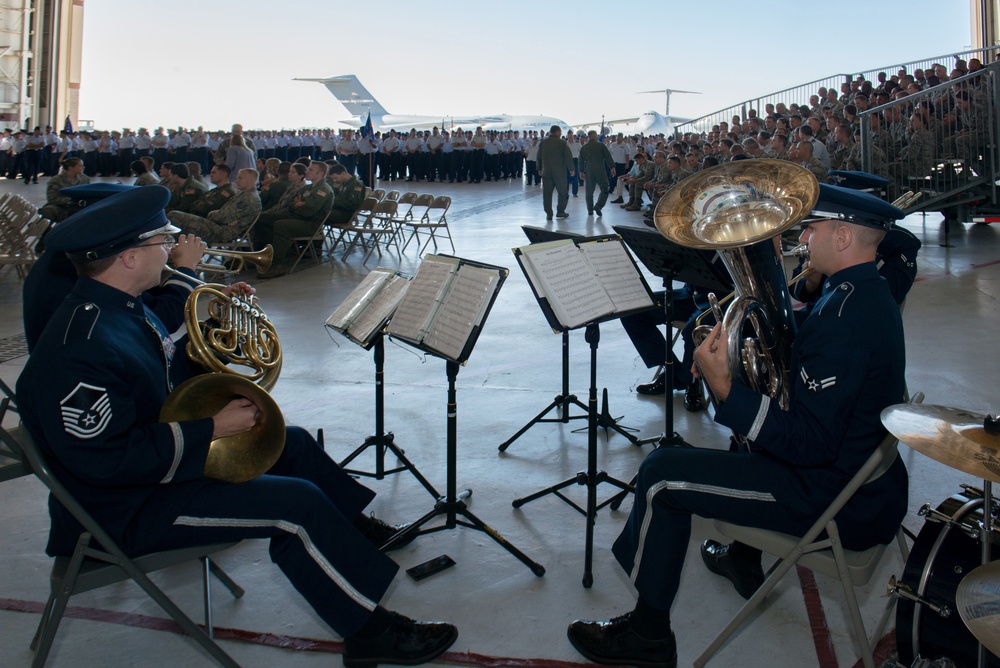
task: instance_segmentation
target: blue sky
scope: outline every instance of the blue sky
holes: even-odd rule
[[[211,128],[242,122],[248,127],[307,127],[331,125],[347,113],[319,83],[294,82],[292,78],[355,74],[391,113],[443,115],[512,113],[552,115],[574,124],[664,110],[662,95],[639,95],[637,91],[670,88],[701,91],[702,95],[675,95],[670,103],[673,115],[698,116],[751,97],[834,74],[886,66],[960,50],[971,44],[968,0],[847,0],[820,3],[771,0],[696,2],[649,0],[644,4],[585,0],[572,3],[514,0],[495,3],[386,0],[364,3],[323,0],[241,0],[235,4],[208,0],[89,0],[85,6],[80,118],[94,120],[99,127],[202,125]]]

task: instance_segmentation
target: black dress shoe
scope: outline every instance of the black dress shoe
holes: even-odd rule
[[[686,389],[684,399],[684,405],[687,410],[691,412],[697,412],[705,409],[705,404],[701,381],[696,378]]]
[[[621,197],[618,198],[613,200],[609,203],[616,204],[622,204],[625,200]]]
[[[706,566],[711,572],[725,577],[730,580],[739,594],[745,599],[750,599],[756,591],[763,583],[765,579],[760,563],[752,563],[735,559],[730,552],[730,545],[725,545],[713,540],[705,540],[701,547],[701,555]]]
[[[649,640],[638,635],[630,626],[631,613],[607,621],[574,621],[568,628],[567,635],[572,645],[585,657],[591,661],[601,664],[638,666],[654,668],[675,668],[677,663],[676,641],[672,631],[667,638],[656,640]]]
[[[600,208],[595,208],[594,211],[598,217],[601,217],[602,215],[602,209]]]
[[[665,394],[665,372],[661,371],[652,383],[641,384],[636,387],[636,392],[643,395],[652,396],[656,396]]]
[[[356,523],[360,531],[371,543],[380,548],[398,533],[408,527],[410,524],[391,525],[373,515],[369,516],[364,516]],[[398,549],[412,542],[416,536],[416,532],[412,532],[405,537],[405,539],[393,545],[388,551]]]
[[[454,642],[458,636],[457,628],[451,624],[440,622],[417,622],[397,613],[388,613],[393,616],[389,627],[381,634],[372,638],[360,638],[352,636],[345,639],[344,644],[343,663],[347,668],[374,666],[383,663],[402,665],[417,665],[431,661],[445,652]]]

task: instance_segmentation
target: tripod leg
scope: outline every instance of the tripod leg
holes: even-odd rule
[[[460,514],[469,522],[471,527],[484,532],[496,542],[528,567],[535,575],[540,577],[545,574],[545,568],[528,557],[493,528],[481,520],[473,514],[466,508],[464,503],[459,503],[456,511]]]

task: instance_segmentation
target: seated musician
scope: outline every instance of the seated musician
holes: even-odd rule
[[[808,245],[812,268],[827,276],[822,295],[810,308],[795,337],[789,375],[790,406],[786,411],[768,397],[753,391],[731,375],[725,334],[719,324],[694,354],[701,373],[720,404],[714,420],[746,438],[749,447],[739,453],[713,449],[661,448],[653,451],[640,466],[633,510],[612,551],[637,588],[638,602],[632,611],[608,621],[574,621],[568,629],[569,640],[587,659],[604,664],[676,666],[676,642],[669,619],[690,537],[692,514],[802,536],[886,436],[879,416],[884,407],[903,402],[905,358],[901,317],[892,294],[876,268],[876,248],[893,220],[902,218],[902,211],[866,193],[821,184],[818,218],[805,222],[800,239]],[[841,538],[845,549],[860,550],[891,541],[907,509],[907,473],[898,457],[884,475],[862,487],[840,513]],[[707,568],[731,580],[741,595],[749,598],[763,580],[759,552],[743,544],[722,545],[710,540],[701,549]]]
[[[209,244],[229,243],[241,236],[257,218],[261,211],[260,197],[256,189],[258,173],[255,169],[241,169],[233,185],[228,183],[229,169],[223,165],[215,165],[212,169],[213,178],[226,178],[225,184],[201,197],[205,199],[210,193],[223,188],[232,189],[236,193],[226,199],[219,209],[209,211],[205,216],[177,211],[169,212],[168,219],[186,234],[195,234]]]
[[[415,622],[378,605],[399,567],[377,548],[397,530],[362,513],[375,495],[344,473],[302,428],[287,428],[285,450],[267,474],[237,485],[203,477],[210,440],[250,429],[260,417],[257,406],[243,397],[232,401],[210,418],[160,424],[158,414],[175,380],[170,369],[179,353],[162,320],[143,306],[142,293],[158,285],[177,229],[168,223],[163,210],[170,196],[165,189],[152,186],[132,189],[88,207],[53,231],[53,246],[66,250],[81,278],[46,326],[17,383],[18,405],[26,427],[48,459],[54,474],[129,555],[252,538],[271,538],[270,557],[325,622],[345,639],[344,665],[415,664],[431,660],[446,650],[458,635],[451,624]],[[80,529],[61,505],[52,503],[48,553],[54,555],[72,554]]]

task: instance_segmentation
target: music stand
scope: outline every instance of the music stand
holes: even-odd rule
[[[361,445],[339,463],[340,467],[349,474],[381,480],[388,475],[409,471],[428,492],[437,500],[443,497],[405,455],[403,450],[396,445],[393,432],[385,432],[384,418],[384,335],[380,329],[373,343],[365,348],[372,348],[375,368],[375,432],[367,437]],[[375,447],[375,472],[347,468],[352,461],[370,447]],[[395,468],[386,470],[385,459],[387,449],[402,463]]]
[[[438,500],[430,511],[394,535],[381,549],[385,551],[414,537],[461,526],[482,531],[527,566],[539,577],[544,575],[545,568],[528,557],[496,531],[468,510],[464,500],[473,494],[470,488],[457,492],[457,400],[456,383],[459,365],[467,362],[502,284],[509,272],[506,268],[475,262],[442,254],[435,257],[458,261],[458,269],[468,266],[497,272],[495,289],[488,295],[477,324],[465,341],[461,353],[451,357],[430,346],[426,338],[413,338],[395,335],[398,339],[426,353],[445,360],[448,385],[446,406],[447,426],[447,485],[445,497]],[[423,525],[438,516],[445,516],[444,524],[424,529]]]
[[[368,275],[347,297],[327,320],[326,327],[340,333],[352,342],[367,350],[372,350],[375,368],[375,433],[367,437],[361,445],[339,463],[348,474],[382,480],[387,475],[409,471],[435,499],[442,498],[440,494],[426,479],[395,443],[393,432],[385,433],[384,420],[384,331],[409,277],[399,272],[379,267]],[[375,447],[375,472],[347,468],[350,463],[370,447]],[[386,470],[385,457],[387,449],[403,464],[395,468]]]
[[[535,424],[557,422],[568,424],[569,420],[587,419],[589,414],[570,415],[571,405],[587,411],[588,407],[580,401],[576,395],[569,392],[569,330],[562,330],[561,335],[561,369],[562,389],[550,403],[509,438],[497,447],[500,452],[505,452],[509,446]],[[585,235],[524,225],[521,228],[531,244],[571,238],[581,238]],[[604,428],[607,438],[609,429],[613,429],[627,438],[634,444],[641,445],[641,441],[627,432],[636,430],[627,427],[619,426],[616,419],[611,417],[607,407],[607,394],[605,390],[602,409],[598,416],[599,427]],[[554,418],[544,417],[556,408],[560,417]]]
[[[673,339],[673,319],[674,295],[673,282],[677,280],[707,289],[729,292],[732,288],[732,282],[727,273],[713,263],[716,251],[687,248],[670,241],[654,229],[623,226],[612,226],[649,272],[662,278],[665,294],[663,304],[666,324],[665,375],[665,386],[672,389],[675,373],[671,343]],[[674,429],[674,406],[670,396],[665,402],[665,430],[658,445],[674,446],[687,445],[683,438]]]
[[[596,497],[597,487],[604,482],[622,489],[624,494],[634,490],[633,486],[615,478],[597,468],[597,433],[599,418],[597,391],[597,354],[600,337],[599,324],[604,322],[650,309],[645,307],[607,313],[580,324],[563,324],[557,315],[552,302],[558,300],[555,294],[545,294],[543,287],[535,284],[537,279],[532,270],[528,269],[522,249],[515,249],[515,254],[542,312],[553,329],[564,333],[572,329],[585,328],[585,339],[590,346],[590,382],[588,402],[588,456],[587,469],[567,479],[512,502],[513,508],[518,508],[530,502],[551,494],[557,497],[585,516],[586,522],[584,575],[582,581],[584,588],[592,587],[593,536],[596,514],[602,508],[610,504],[618,495],[598,504]],[[561,490],[575,484],[587,487],[587,502],[585,510],[563,494]],[[612,234],[599,237],[584,237],[568,239],[578,246],[589,242],[621,244],[621,238]],[[634,277],[652,304],[654,300],[632,257],[622,248],[626,262],[635,273]]]

